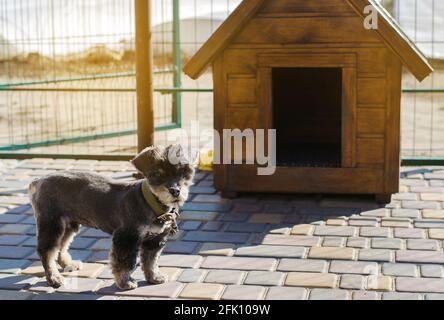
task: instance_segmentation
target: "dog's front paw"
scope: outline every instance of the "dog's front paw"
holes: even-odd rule
[[[163,273],[157,272],[159,273],[156,273],[146,277],[147,282],[151,284],[160,284],[164,283],[168,281],[168,277],[167,276],[162,274]]]
[[[127,281],[116,282],[116,285],[119,289],[124,290],[132,290],[137,288],[138,287],[137,283],[133,280],[132,279]]]
[[[47,277],[47,281],[49,285],[50,286],[54,288],[58,288],[64,285],[65,280],[64,277],[59,274],[52,274],[48,276]]]
[[[80,261],[72,261],[69,265],[65,266],[63,270],[65,272],[71,272],[81,270],[83,267],[83,263]]]

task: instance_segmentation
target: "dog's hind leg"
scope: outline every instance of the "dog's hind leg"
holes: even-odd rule
[[[46,212],[44,215],[40,214],[38,216],[37,223],[38,227],[37,242],[37,251],[41,259],[43,267],[45,271],[45,275],[49,285],[55,288],[59,287],[64,284],[64,279],[59,272],[57,267],[56,260],[60,249],[61,243],[65,230],[65,223],[58,215],[49,216]]]
[[[136,267],[140,239],[137,230],[129,229],[118,229],[113,233],[112,246],[110,256],[112,270],[117,287],[123,290],[129,290],[137,287],[137,283],[131,278],[131,274]]]
[[[158,266],[158,260],[165,245],[167,240],[167,235],[163,234],[165,235],[160,235],[154,238],[149,240],[145,240],[142,244],[141,261],[142,268],[147,282],[153,284],[160,284],[165,282],[168,280],[166,276],[161,273]]]
[[[74,237],[79,230],[79,223],[67,223],[64,234],[61,240],[61,244],[60,251],[58,255],[58,262],[61,267],[66,271],[74,271],[82,269],[82,261],[73,261],[71,256],[68,251],[71,243]]]

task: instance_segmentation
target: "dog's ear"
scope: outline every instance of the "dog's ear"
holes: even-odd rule
[[[142,151],[133,159],[131,161],[135,168],[144,175],[147,176],[151,168],[156,166],[158,162],[165,160],[165,148],[162,146],[152,146],[147,148]]]
[[[189,161],[186,155],[186,153],[184,147],[180,144],[172,144],[174,145],[169,145],[166,150],[167,157],[171,164],[175,165],[180,163],[181,164],[187,164]]]

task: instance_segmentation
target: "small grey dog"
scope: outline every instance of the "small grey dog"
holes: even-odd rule
[[[177,231],[176,219],[179,214],[178,209],[186,201],[194,175],[193,161],[184,161],[184,153],[181,145],[172,145],[167,147],[155,146],[145,149],[131,161],[138,171],[143,175],[143,179],[129,182],[120,182],[91,173],[68,171],[53,173],[32,182],[29,188],[30,198],[35,214],[38,231],[37,236],[37,251],[41,259],[49,286],[57,288],[64,284],[64,279],[59,272],[56,261],[65,271],[73,271],[81,269],[82,265],[80,261],[73,261],[68,251],[69,246],[81,225],[98,229],[112,235],[112,246],[110,256],[111,265],[116,284],[121,289],[126,290],[136,288],[137,284],[130,276],[136,266],[137,257],[140,250],[141,265],[148,283],[157,284],[165,282],[167,278],[159,272],[157,261],[169,235]],[[182,160],[171,162],[172,156]]]

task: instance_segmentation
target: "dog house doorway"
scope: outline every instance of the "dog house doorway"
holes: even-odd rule
[[[272,127],[277,130],[277,166],[294,167],[341,167],[342,159],[342,119],[343,93],[342,68],[331,67],[327,68],[310,67],[296,68],[279,67],[271,69],[272,95]]]

